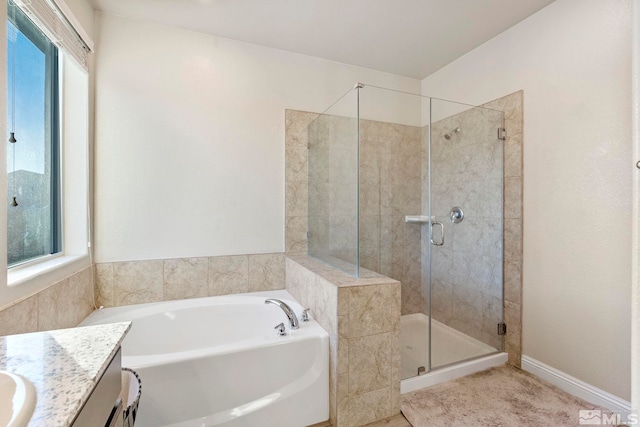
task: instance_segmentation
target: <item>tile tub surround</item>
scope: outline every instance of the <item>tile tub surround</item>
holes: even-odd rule
[[[15,302],[0,311],[0,336],[75,327],[88,315],[94,310],[94,289],[92,268],[88,267],[56,283],[33,295]]]
[[[224,256],[104,263],[95,264],[95,285],[96,305],[108,307],[183,299],[251,292],[284,289],[285,281],[284,254],[280,253],[239,255]]]
[[[324,263],[306,255],[286,257],[286,289],[303,305],[310,308],[313,316],[330,334],[330,415],[333,426],[359,426],[398,414],[400,410],[400,361],[399,328],[401,296],[400,298],[400,282],[378,274],[365,271],[364,277],[356,279]]]
[[[36,390],[37,398],[36,407],[28,425],[69,426],[88,398],[118,349],[130,327],[130,321],[111,324],[0,337],[0,369],[23,376],[33,384]]]

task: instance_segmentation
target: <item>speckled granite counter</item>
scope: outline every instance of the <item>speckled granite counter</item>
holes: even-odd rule
[[[130,327],[130,322],[109,324],[0,337],[0,369],[21,375],[32,382],[37,392],[37,404],[28,426],[69,426],[88,398],[116,352]]]

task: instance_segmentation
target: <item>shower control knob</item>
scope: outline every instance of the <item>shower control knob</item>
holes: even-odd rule
[[[455,224],[461,222],[464,218],[464,213],[461,208],[456,206],[451,209],[450,214],[451,222]]]
[[[639,170],[640,168],[640,162],[639,160],[636,164],[636,166]]]

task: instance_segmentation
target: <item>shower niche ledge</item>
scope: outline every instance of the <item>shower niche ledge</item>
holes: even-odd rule
[[[405,222],[408,223],[428,223],[430,220],[434,220],[435,218],[434,216],[416,215],[406,215],[405,218]]]

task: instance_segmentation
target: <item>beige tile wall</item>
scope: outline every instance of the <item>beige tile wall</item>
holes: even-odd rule
[[[503,171],[502,156],[502,141],[497,138],[497,129],[502,126],[503,116],[502,112],[484,108],[472,108],[433,123],[431,130],[431,211],[437,221],[442,222],[445,232],[445,242],[443,246],[432,246],[431,278],[432,282],[432,310],[433,318],[462,332],[496,348],[502,348],[502,337],[497,334],[497,324],[502,321],[502,178]],[[464,220],[457,224],[452,223],[449,216],[450,211],[453,206],[461,207],[464,212]],[[432,113],[436,114],[451,103],[433,102]],[[429,187],[425,186],[423,190],[423,204],[428,204]],[[425,263],[423,272],[425,283],[429,266]]]
[[[496,324],[503,315],[509,329],[503,344],[509,356],[509,363],[519,367],[521,355],[522,229],[522,191],[523,91],[518,91],[482,106],[504,112],[504,125],[507,130],[507,140],[497,145],[495,137],[500,117],[479,107],[434,123],[432,137],[432,161],[433,213],[445,224],[447,238],[443,247],[433,247],[432,284],[432,312],[434,318],[497,348],[501,345],[501,339],[496,334]],[[448,210],[455,205],[462,207],[466,216],[462,223],[453,225],[448,219]],[[426,281],[427,266],[423,257],[423,282]],[[502,200],[494,198],[501,194],[500,185],[504,182]],[[450,140],[443,138],[446,133],[452,134]],[[462,132],[451,133],[457,126]],[[503,201],[503,212],[499,211]]]
[[[310,233],[309,248],[313,255],[321,259],[340,259],[348,262],[340,264],[352,274],[355,274],[357,250],[357,232],[358,210],[357,201],[358,179],[357,163],[358,159],[357,128],[358,123],[356,119],[325,114],[320,116],[309,125],[307,143],[309,148],[308,162],[309,182],[308,229]],[[306,203],[306,199],[300,199],[301,206]]]
[[[356,165],[357,121],[349,118],[326,115],[317,120],[319,114],[290,110],[285,111],[286,244],[286,253],[291,254],[305,254],[308,248],[306,235],[307,229],[311,234],[311,252],[319,258],[327,260],[336,258],[354,264],[356,248],[356,186],[358,177]],[[362,267],[396,279],[402,283],[403,313],[427,312],[428,294],[421,280],[421,245],[420,226],[404,223],[404,215],[421,214],[421,128],[369,120],[360,120],[360,262]],[[309,171],[314,181],[308,193],[301,189],[308,186]],[[308,144],[314,152],[313,163],[308,162]],[[345,264],[345,271],[353,270],[353,266]]]
[[[248,292],[284,289],[285,282],[284,253],[263,254],[142,261],[107,263],[98,263],[54,284],[34,295],[15,303],[0,311],[0,336],[46,330],[75,327],[95,309],[94,303],[105,307]]]
[[[0,336],[74,327],[94,310],[93,277],[92,268],[90,267],[56,283],[34,295],[13,304],[0,312]]]
[[[290,254],[306,254],[308,249],[307,237],[308,225],[308,202],[304,190],[296,191],[300,188],[308,188],[308,127],[319,115],[315,113],[289,110],[285,110],[285,184],[286,188],[285,195],[285,253]]]
[[[421,211],[422,165],[421,128],[417,127],[369,120],[360,120],[360,230],[361,264],[364,268],[378,272],[401,282],[402,292],[402,315],[421,312],[428,313],[428,293],[422,285],[421,274],[421,237],[419,225],[405,223],[405,215],[419,215]]]
[[[243,255],[121,262],[95,264],[95,287],[96,303],[106,307],[231,294],[249,292],[284,289],[285,277],[284,254],[280,253]]]
[[[286,289],[300,302],[311,309],[312,316],[330,333],[330,411],[331,421],[334,426],[360,426],[398,414],[400,410],[400,356],[399,352],[400,292],[400,283],[381,275],[371,274],[367,278],[356,279],[313,258],[304,255],[287,257],[286,264]]]
[[[523,192],[523,162],[524,124],[523,105],[524,91],[518,91],[485,104],[486,107],[503,111],[505,118],[505,127],[507,131],[507,138],[504,142],[504,261],[503,269],[504,285],[504,318],[507,325],[507,333],[505,337],[505,350],[508,354],[508,363],[517,367],[521,367],[522,341],[522,287],[523,231],[522,224],[523,212],[522,208]]]

